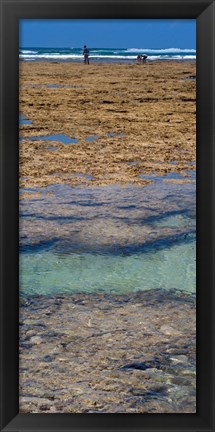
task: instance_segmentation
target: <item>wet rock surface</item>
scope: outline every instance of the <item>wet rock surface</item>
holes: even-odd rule
[[[196,190],[195,179],[193,182],[180,185],[161,181],[146,187],[129,186],[121,188],[115,185],[107,187],[87,188],[82,188],[59,185],[52,186],[42,189],[26,190],[27,199],[22,199],[22,192],[20,203],[20,245],[24,248],[33,245],[34,251],[36,246],[46,248],[53,247],[66,253],[71,252],[91,251],[105,253],[132,253],[132,248],[137,250],[152,245],[159,247],[159,242],[165,241],[171,243],[186,237],[195,232],[195,223],[196,209],[195,196]],[[179,216],[180,224],[175,221]]]
[[[162,290],[152,290],[125,295],[85,294],[61,295],[49,297],[43,296],[20,297],[20,412],[25,412],[112,413],[116,412],[129,413],[192,413],[196,412],[195,341],[196,336],[195,317],[195,297],[184,293]]]
[[[20,63],[20,111],[25,120],[20,122],[20,184],[21,188],[20,221],[20,243],[22,252],[33,253],[52,250],[65,258],[68,254],[91,252],[104,255],[131,254],[135,251],[164,249],[175,242],[187,243],[195,234],[195,181],[188,171],[195,172],[195,92],[196,82],[187,78],[195,76],[195,64],[187,62],[152,63],[140,68],[135,65],[105,64],[92,65],[88,68],[76,63]],[[20,412],[58,413],[192,413],[196,412],[195,348],[196,336],[194,295],[159,289],[120,295],[99,293],[20,296]],[[28,281],[28,292],[34,292],[34,281],[32,277]],[[61,276],[57,292],[62,292],[64,280]]]
[[[88,185],[92,186],[105,185],[116,183],[123,185],[129,182],[135,185],[146,185],[152,183],[154,179],[139,178],[144,169],[144,174],[154,172],[158,175],[175,172],[181,173],[190,168],[190,163],[195,162],[196,140],[195,136],[196,126],[196,80],[183,79],[195,75],[196,63],[184,62],[157,62],[143,66],[119,64],[93,64],[88,68],[81,64],[70,63],[56,64],[41,62],[20,62],[20,111],[31,124],[20,124],[20,186],[25,187],[42,187],[52,184]],[[53,136],[65,136],[75,143],[65,144]],[[50,143],[57,148],[50,152]],[[38,136],[38,140],[31,141],[30,138]],[[51,136],[52,142],[46,139]]]

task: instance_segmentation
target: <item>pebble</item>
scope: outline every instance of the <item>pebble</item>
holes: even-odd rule
[[[35,336],[31,337],[29,341],[31,344],[35,344],[37,345],[42,343],[43,341],[43,339],[39,336]]]
[[[187,356],[183,355],[179,355],[177,356],[172,357],[169,359],[173,362],[172,363],[176,364],[183,363],[187,364],[188,360]]]
[[[119,412],[124,413],[185,412],[196,413],[194,390],[196,385],[195,368],[195,334],[190,334],[190,325],[195,323],[195,304],[187,301],[187,297],[174,300],[174,294],[165,295],[161,290],[126,296],[116,295],[107,296],[100,294],[80,294],[62,297],[61,306],[53,309],[54,298],[42,297],[31,301],[30,305],[20,309],[21,322],[25,324],[20,326],[20,412],[25,413],[55,413],[59,412],[68,413],[98,412],[109,413]],[[30,325],[29,320],[32,315],[32,308],[37,305],[37,315]],[[34,336],[27,335],[25,325],[28,321],[28,331],[35,331]],[[91,317],[94,328],[85,325]],[[37,333],[37,325],[40,321],[44,324]],[[52,314],[44,318],[44,308]],[[175,337],[176,329],[180,329],[180,334]],[[122,306],[126,314],[120,315]],[[139,321],[144,321],[144,326],[140,326]],[[76,307],[71,309],[75,299]],[[170,323],[175,323],[168,325],[167,316]]]
[[[165,334],[168,335],[173,336],[177,336],[181,335],[181,332],[174,328],[168,325],[163,325],[160,327],[160,331]]]

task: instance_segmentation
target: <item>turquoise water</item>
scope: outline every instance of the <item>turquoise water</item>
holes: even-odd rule
[[[80,292],[96,292],[96,291],[119,294],[157,288],[176,289],[194,293],[195,291],[195,239],[190,237],[190,243],[177,245],[164,250],[153,251],[148,253],[138,253],[127,256],[117,255],[119,256],[87,253],[57,254],[52,251],[22,254],[20,260],[21,275],[20,276],[21,292],[29,294],[46,294]]]
[[[196,286],[195,215],[195,182],[178,184],[161,181],[144,188],[129,186],[123,189],[118,186],[90,188],[82,188],[58,185],[43,189],[39,198],[31,197],[31,193],[39,190],[29,190],[29,199],[21,202],[20,211],[20,294],[54,294],[78,292],[89,292],[126,293],[159,288],[180,290],[195,294]]]

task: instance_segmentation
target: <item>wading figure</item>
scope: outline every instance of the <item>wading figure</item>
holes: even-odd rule
[[[84,59],[84,64],[89,64],[89,50],[85,44],[84,47],[83,51]]]

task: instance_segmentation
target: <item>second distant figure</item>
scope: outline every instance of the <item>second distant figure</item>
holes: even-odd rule
[[[84,47],[83,51],[84,59],[84,64],[89,64],[89,50],[85,44]]]

